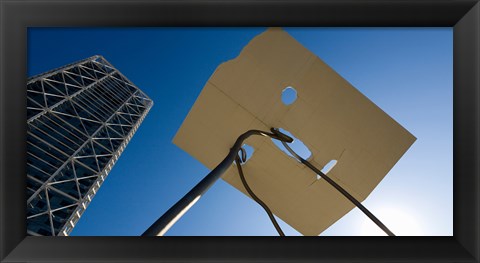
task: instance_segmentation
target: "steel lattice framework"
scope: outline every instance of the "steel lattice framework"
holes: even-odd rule
[[[27,234],[32,235],[60,235],[65,236],[69,234],[87,207],[152,106],[153,101],[101,56],[94,56],[86,59],[30,78],[27,83],[27,217]]]

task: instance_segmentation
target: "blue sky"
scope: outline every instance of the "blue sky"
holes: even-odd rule
[[[71,236],[138,236],[210,171],[171,142],[173,138],[208,79],[220,63],[236,57],[245,45],[266,28],[29,28],[28,33],[28,75],[32,76],[96,54],[102,55],[129,79],[153,99],[155,104],[73,231]],[[323,60],[388,114],[416,136],[417,140],[363,204],[397,235],[452,235],[453,209],[453,72],[453,30],[448,28],[285,28],[287,32]],[[278,235],[262,208],[253,201],[220,179],[170,230],[166,235],[201,236]],[[320,235],[384,235],[369,219],[355,208]],[[287,236],[300,234],[284,223],[279,222]]]

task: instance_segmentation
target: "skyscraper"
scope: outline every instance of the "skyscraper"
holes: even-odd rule
[[[69,234],[97,192],[128,143],[153,105],[153,101],[101,56],[94,56],[30,78],[27,84],[27,235],[64,236]]]

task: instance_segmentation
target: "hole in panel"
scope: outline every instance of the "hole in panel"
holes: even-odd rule
[[[332,160],[326,164],[321,170],[322,173],[326,175],[327,174],[334,168],[337,163],[337,160]],[[317,180],[321,178],[321,176],[319,175],[317,175]]]
[[[286,105],[290,105],[294,103],[296,101],[297,97],[297,92],[293,87],[289,86],[283,90],[282,93],[281,99],[284,104]]]
[[[293,138],[293,142],[288,144],[289,147],[302,158],[306,160],[311,157],[312,154],[308,147],[300,140],[294,136],[289,132],[279,127],[279,131]],[[290,156],[296,159],[283,145],[282,142],[279,141],[275,139],[271,139],[275,145],[289,156]]]
[[[247,144],[244,144],[242,147],[245,149],[246,153],[246,159],[244,163],[245,164],[252,156],[254,152],[254,148],[251,146]]]
[[[337,160],[331,160],[330,162],[325,165],[321,171],[322,173],[326,174],[331,171],[336,164],[337,164]]]

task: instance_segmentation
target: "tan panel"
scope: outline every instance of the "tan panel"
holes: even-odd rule
[[[173,142],[212,170],[224,158],[239,135],[250,129],[268,130],[272,127],[284,128],[304,142],[312,152],[311,162],[320,169],[332,160],[337,160],[337,165],[327,174],[361,202],[366,198],[413,143],[416,138],[396,122],[316,56],[281,29],[272,28],[254,38],[242,51],[238,57],[220,65],[208,81],[175,137]],[[278,149],[269,138],[254,136],[245,141],[256,150],[247,163],[242,166],[247,180],[254,192],[283,220],[304,235],[318,235],[351,210],[354,206],[323,179],[318,180],[315,174],[301,164]],[[237,168],[233,164],[222,178],[230,184],[247,195],[238,175]],[[281,93],[289,85],[297,90],[297,100],[291,105],[284,105],[281,101]]]

